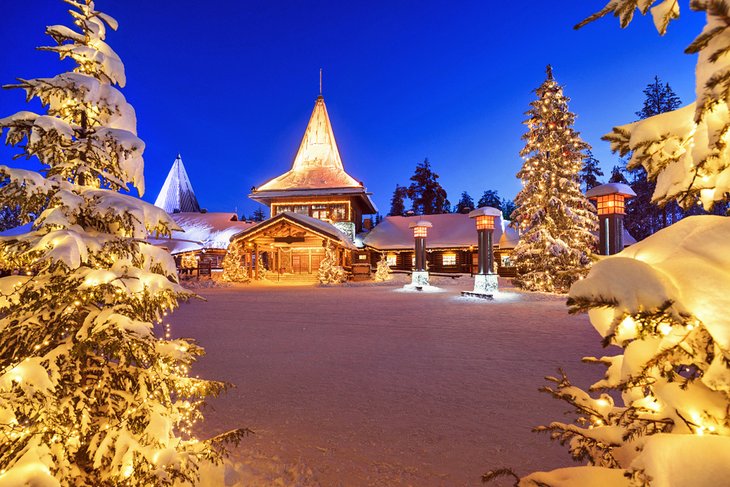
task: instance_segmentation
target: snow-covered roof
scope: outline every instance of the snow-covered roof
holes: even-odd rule
[[[174,254],[191,251],[196,251],[206,249],[227,249],[232,236],[254,226],[253,222],[238,221],[235,214],[218,212],[214,213],[204,213],[186,212],[171,214],[172,218],[185,232],[174,231],[171,238],[149,239],[154,245],[164,246]]]
[[[178,154],[154,204],[156,206],[163,209],[171,214],[177,212],[200,212],[200,207],[194,192],[180,155]]]
[[[594,198],[611,194],[622,194],[631,197],[637,195],[629,185],[622,183],[607,183],[592,188],[586,191],[586,198]]]
[[[317,99],[303,138],[293,163],[291,170],[271,180],[257,188],[255,192],[295,189],[334,188],[345,188],[349,187],[362,188],[362,184],[345,173],[323,97],[320,95]]]
[[[248,237],[282,220],[286,220],[335,240],[349,249],[356,250],[355,246],[351,239],[332,224],[309,216],[287,211],[280,213],[268,220],[259,223],[241,232],[239,232],[231,236],[231,240],[236,240],[242,238]]]
[[[367,246],[380,250],[401,250],[412,249],[414,245],[413,229],[409,228],[411,224],[421,220],[431,221],[432,227],[428,229],[428,235],[426,239],[426,247],[433,249],[477,246],[477,233],[475,223],[467,214],[437,214],[435,215],[413,216],[408,217],[398,216],[387,216],[363,238],[363,243]],[[509,241],[516,239],[516,231],[507,226],[509,222],[498,215],[495,219],[495,227],[493,235],[493,242],[500,242],[502,235],[506,232],[515,236],[510,236]]]

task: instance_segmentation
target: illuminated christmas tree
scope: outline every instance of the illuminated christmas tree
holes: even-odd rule
[[[586,274],[591,263],[591,254],[597,239],[592,233],[598,227],[594,208],[581,192],[579,175],[588,146],[573,128],[575,115],[568,110],[568,100],[560,85],[553,79],[552,70],[548,65],[546,81],[535,90],[537,97],[527,114],[529,118],[525,122],[529,129],[523,138],[527,142],[521,153],[525,161],[517,176],[523,183],[523,188],[514,200],[518,208],[511,215],[518,225],[521,238],[513,253],[518,275],[514,283],[527,290],[566,293],[571,284]]]
[[[595,264],[587,278],[572,286],[568,303],[572,312],[587,311],[592,324],[605,344],[620,347],[622,353],[588,360],[606,366],[606,374],[587,391],[573,385],[563,373],[546,389],[557,398],[567,401],[578,415],[574,423],[558,422],[539,428],[569,447],[573,457],[587,465],[533,473],[520,480],[520,485],[660,485],[706,487],[724,484],[730,476],[730,327],[727,310],[730,300],[730,218],[706,215],[688,217]],[[613,129],[606,137],[621,154],[632,153],[628,168],[643,167],[656,185],[652,200],[659,202],[677,201],[686,208],[700,201],[708,211],[714,203],[722,203],[730,190],[730,148],[726,142],[730,128],[730,36],[730,0],[691,2],[692,8],[706,13],[706,27],[686,51],[698,54],[696,89],[699,100],[687,106]],[[680,16],[677,1],[641,2],[638,12],[652,15],[657,30],[663,35],[669,23]],[[625,28],[636,11],[637,0],[615,0],[583,23],[614,13]],[[485,481],[510,472],[501,469],[484,475]]]
[[[0,200],[5,207],[19,207],[21,221],[34,221],[31,232],[0,240],[0,268],[28,270],[27,274],[0,278],[0,482],[9,485],[112,486],[171,485],[175,482],[196,483],[201,461],[221,459],[217,441],[200,442],[191,435],[191,425],[201,418],[200,407],[205,396],[220,392],[225,384],[188,377],[189,366],[204,351],[189,340],[157,338],[154,326],[190,294],[179,286],[173,258],[164,250],[146,243],[147,232],[164,235],[179,229],[164,211],[129,195],[119,193],[131,184],[143,193],[143,143],[136,135],[136,114],[117,88],[125,85],[124,65],[105,41],[107,28],[116,29],[116,20],[94,9],[94,3],[68,0],[77,30],[55,24],[46,29],[57,45],[41,48],[76,62],[75,70],[49,78],[22,80],[14,87],[24,89],[28,99],[38,98],[48,110],[42,115],[24,111],[0,120],[0,130],[6,131],[8,143],[20,149],[20,157],[36,157],[45,167],[43,174],[0,165]],[[238,438],[238,430],[225,437]]]
[[[387,259],[385,254],[381,254],[381,259],[378,261],[374,278],[375,282],[383,282],[391,279],[391,272],[390,267],[388,264]]]
[[[259,280],[265,279],[268,272],[264,264],[263,258],[262,254],[259,254],[256,264],[256,278]]]
[[[328,245],[325,250],[325,257],[320,263],[318,274],[318,279],[321,284],[327,284],[340,283],[345,280],[345,272],[343,268],[337,264],[338,262],[336,248],[332,245]]]
[[[229,245],[227,252],[222,262],[223,271],[222,280],[229,282],[246,282],[249,280],[248,271],[244,259],[244,250],[242,244],[235,242]]]
[[[185,252],[181,257],[180,265],[181,269],[189,270],[198,269],[198,258],[194,252]]]

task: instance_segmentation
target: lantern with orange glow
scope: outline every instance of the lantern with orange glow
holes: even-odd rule
[[[478,244],[478,271],[475,275],[475,281],[474,290],[470,292],[465,291],[461,293],[467,296],[491,299],[493,295],[498,289],[497,276],[493,270],[494,261],[493,256],[493,234],[495,227],[495,222],[497,217],[501,218],[502,214],[500,210],[492,207],[481,207],[469,213],[469,217],[475,220],[477,232]]]
[[[433,227],[430,222],[423,220],[419,220],[409,224],[409,228],[412,228],[415,242],[415,263],[412,276],[413,283],[417,288],[421,288],[424,285],[428,285],[428,274],[426,268],[426,251],[425,242],[428,232],[428,228]]]
[[[621,183],[609,183],[592,188],[586,192],[586,197],[594,201],[599,219],[599,254],[606,255],[615,254],[623,250],[623,236],[624,232],[623,219],[625,212],[625,200],[636,195],[629,185]]]

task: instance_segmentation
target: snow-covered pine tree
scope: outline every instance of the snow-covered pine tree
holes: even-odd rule
[[[260,222],[265,220],[266,218],[264,211],[259,207],[253,212],[252,217],[252,221],[256,222]]]
[[[462,193],[459,201],[454,209],[454,213],[467,213],[474,209],[474,202],[468,192],[464,191]]]
[[[483,194],[479,200],[477,204],[477,208],[478,208],[487,206],[502,210],[502,201],[498,195],[498,191],[494,190],[486,190]]]
[[[382,252],[380,260],[378,260],[374,280],[377,282],[383,282],[391,279],[391,270],[389,265],[387,261],[386,254]]]
[[[439,175],[434,172],[431,167],[430,161],[426,158],[422,163],[418,163],[415,170],[414,175],[410,178],[412,182],[407,191],[407,195],[411,199],[413,212],[418,215],[449,213],[451,205],[447,197],[447,193],[438,181]]]
[[[174,261],[166,251],[146,243],[147,233],[166,234],[179,229],[164,211],[134,197],[118,193],[132,184],[143,192],[143,142],[137,137],[135,112],[114,85],[125,86],[124,65],[105,41],[107,27],[117,29],[116,20],[96,10],[93,2],[68,0],[77,30],[56,24],[46,29],[57,45],[41,48],[76,62],[75,70],[49,78],[21,80],[14,87],[24,89],[28,99],[38,98],[48,110],[44,115],[24,111],[0,120],[0,130],[7,130],[6,142],[19,148],[21,157],[37,157],[46,168],[43,174],[0,165],[0,200],[4,206],[20,207],[22,221],[35,221],[30,233],[0,239],[0,268],[22,268],[29,274],[0,278],[0,480],[6,485],[80,486],[142,486],[197,482],[200,461],[221,459],[215,442],[200,442],[191,435],[191,425],[201,418],[200,407],[205,396],[220,392],[225,384],[190,378],[187,368],[204,351],[187,339],[156,338],[153,323],[160,323],[169,312],[191,295],[178,285]]]
[[[405,213],[405,205],[404,201],[407,192],[407,188],[402,187],[397,184],[392,196],[390,212],[387,214],[390,216],[403,216]]]
[[[181,255],[180,268],[189,271],[193,270],[198,268],[198,256],[193,252],[187,252]]]
[[[622,168],[618,165],[614,165],[612,169],[611,175],[608,182],[611,183],[618,183],[629,184],[629,183],[624,174]]]
[[[527,142],[521,153],[525,163],[516,176],[522,180],[523,186],[515,201],[517,207],[512,216],[520,231],[520,241],[513,252],[518,274],[514,281],[520,287],[527,290],[566,293],[571,284],[587,274],[591,261],[591,253],[596,244],[596,237],[591,233],[598,226],[594,208],[581,191],[578,174],[581,168],[585,150],[590,148],[573,128],[575,115],[568,110],[568,99],[563,93],[562,87],[553,79],[552,68],[547,66],[547,79],[535,90],[538,100],[532,101],[526,122],[529,131],[522,137]]]
[[[340,283],[345,280],[345,272],[343,268],[337,264],[337,256],[335,247],[330,244],[325,249],[325,258],[321,260],[318,273],[318,279],[321,284],[329,284]]]
[[[632,166],[629,172],[630,184],[637,195],[627,201],[626,208],[625,225],[630,234],[638,240],[643,239],[682,217],[682,213],[675,201],[666,202],[661,208],[652,202],[652,198],[655,188],[655,182],[648,179],[646,170],[641,166]],[[635,112],[640,119],[644,119],[679,108],[681,102],[668,83],[662,84],[656,75],[655,80],[644,89],[645,98],[642,110]]]
[[[571,384],[565,376],[555,377],[549,392],[572,405],[579,417],[574,423],[555,422],[542,429],[569,446],[572,456],[588,465],[534,473],[522,479],[519,485],[662,485],[704,487],[715,486],[730,477],[730,327],[727,310],[730,304],[730,218],[706,215],[688,217],[613,256],[596,263],[588,277],[572,286],[569,303],[572,312],[585,311],[606,345],[619,346],[622,354],[586,360],[606,365],[606,375],[589,389],[604,392],[598,397]],[[730,122],[728,103],[730,96],[730,0],[692,1],[692,8],[706,13],[707,24],[686,52],[699,53],[696,71],[696,103],[617,128],[607,137],[618,151],[633,153],[629,165],[643,165],[650,180],[657,180],[654,201],[677,199],[685,206],[698,199],[708,209],[728,192],[730,149],[726,143]],[[640,14],[651,13],[659,33],[664,34],[668,23],[680,15],[676,1],[641,2]],[[614,0],[584,23],[614,13],[626,27],[637,8],[638,0]]]
[[[249,282],[248,269],[243,259],[244,253],[243,245],[237,242],[233,242],[229,246],[222,262],[223,272],[222,279],[227,282]]]
[[[259,254],[258,258],[256,262],[256,279],[258,280],[262,280],[266,278],[266,275],[268,271],[265,266],[264,263],[262,254]]]
[[[516,209],[516,205],[514,201],[506,198],[502,198],[500,207],[494,207],[502,210],[504,220],[512,220],[512,214]]]
[[[586,191],[603,183],[598,178],[604,175],[599,165],[599,161],[594,157],[591,150],[587,150],[583,161],[583,165],[579,173],[581,182],[584,186],[582,190]]]

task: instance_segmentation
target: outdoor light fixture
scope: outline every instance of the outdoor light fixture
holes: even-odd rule
[[[623,235],[624,231],[623,222],[625,211],[625,200],[636,195],[629,185],[621,183],[609,183],[594,187],[586,192],[586,197],[594,201],[596,206],[599,219],[599,255],[610,255],[615,254],[623,250]]]
[[[419,220],[408,225],[412,228],[415,242],[415,265],[412,274],[412,284],[417,290],[421,290],[425,286],[429,286],[429,278],[426,266],[426,252],[425,241],[428,231],[432,226],[430,222],[423,220]]]
[[[498,279],[493,270],[494,261],[493,256],[493,231],[495,227],[495,220],[502,215],[501,211],[492,207],[481,207],[469,213],[469,217],[475,219],[478,241],[478,272],[475,274],[474,291],[463,291],[461,295],[488,299],[492,299],[494,294],[498,291]]]

